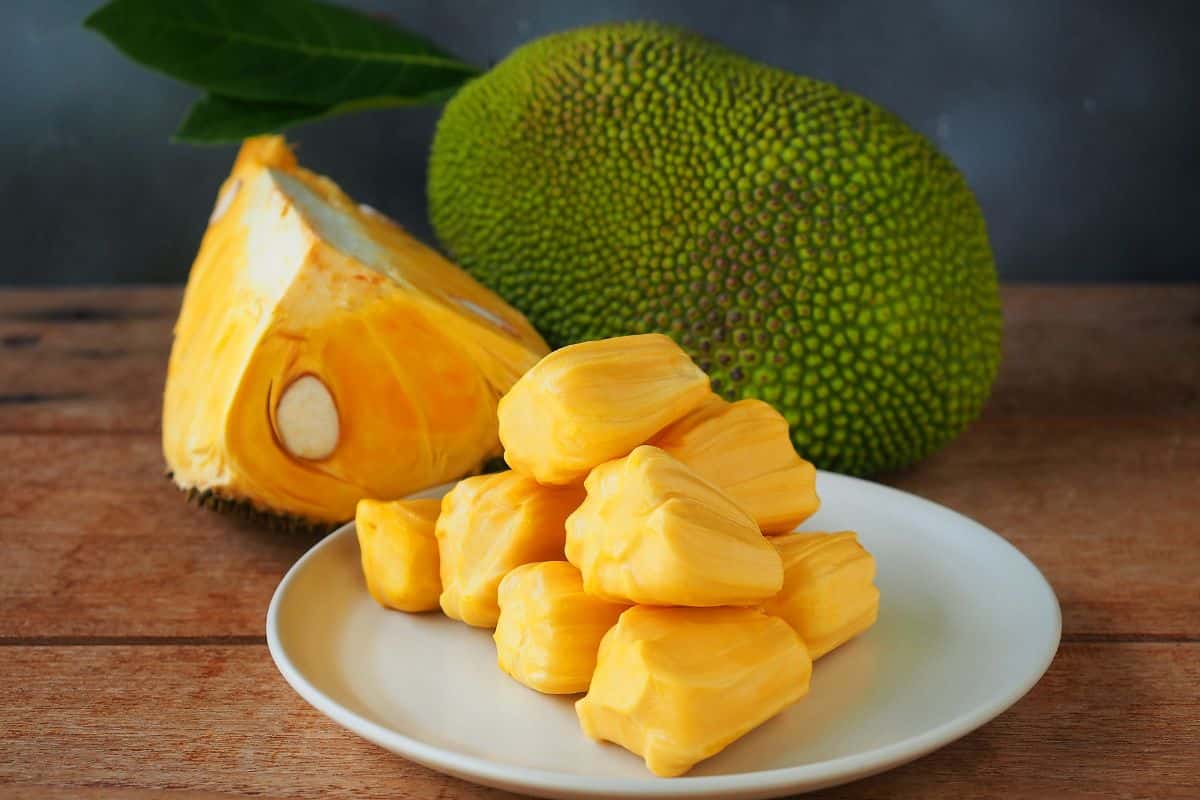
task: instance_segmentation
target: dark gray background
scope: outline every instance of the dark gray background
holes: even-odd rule
[[[880,102],[936,141],[964,171],[984,206],[1003,279],[1038,281],[1200,279],[1196,230],[1200,225],[1200,105],[1192,85],[1200,67],[1200,3],[950,0],[922,2],[817,0],[806,2],[599,0],[595,2],[485,2],[481,0],[375,1],[352,5],[383,12],[474,64],[493,64],[521,42],[564,27],[615,19],[653,19],[686,25],[767,63],[826,79]],[[75,284],[183,281],[233,150],[168,144],[168,137],[196,92],[135,66],[79,24],[96,0],[3,0],[0,9],[0,70],[5,88],[0,143],[0,283]],[[425,162],[438,109],[409,109],[332,120],[291,131],[307,165],[334,178],[356,198],[384,210],[429,241],[424,198]]]

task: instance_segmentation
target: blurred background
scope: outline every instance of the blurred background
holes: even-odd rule
[[[389,16],[469,62],[486,67],[529,39],[563,28],[614,19],[652,19],[685,25],[761,61],[832,82],[884,105],[936,142],[963,170],[985,209],[1002,280],[1044,282],[1199,280],[1200,111],[1194,78],[1200,74],[1200,3],[1172,2],[894,0],[813,0],[806,2],[599,0],[588,2],[452,0],[353,1],[345,4]],[[0,70],[6,88],[0,138],[0,284],[172,283],[184,280],[234,149],[169,144],[169,136],[198,92],[133,64],[80,24],[97,0],[4,0],[0,14]],[[379,111],[290,130],[306,166],[330,175],[355,198],[379,208],[431,243],[424,195],[426,158],[439,108]]]

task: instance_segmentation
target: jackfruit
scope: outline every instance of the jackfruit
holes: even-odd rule
[[[564,560],[521,565],[510,571],[500,582],[498,596],[500,612],[494,635],[498,664],[502,670],[524,685],[544,693],[573,693],[586,691],[594,671],[601,638],[616,622],[626,605],[607,602],[584,593],[579,571]]]
[[[440,500],[420,499],[387,502],[364,499],[358,502],[355,519],[363,572],[369,592],[380,605],[401,611],[416,612],[438,609],[441,590],[438,545],[435,535],[435,526],[440,508]]]
[[[584,483],[588,497],[566,521],[566,556],[582,573],[585,591],[606,600],[657,605],[711,606],[756,604],[780,591],[784,576],[780,556],[743,509],[685,465],[653,446],[641,446],[624,458],[595,467]]]
[[[584,500],[580,487],[555,488],[542,486],[531,478],[511,471],[462,479],[442,500],[441,512],[436,525],[442,586],[440,605],[446,615],[477,627],[493,627],[499,618],[498,586],[508,572],[523,564],[564,559],[565,518]]]
[[[775,409],[763,401],[751,399],[730,404],[718,398],[714,398],[658,434],[651,442],[694,470],[702,477],[721,489],[748,512],[765,534],[789,532],[819,509],[815,468],[796,453],[789,436],[787,422]]]
[[[831,85],[762,65],[686,32],[657,24],[619,23],[559,33],[528,43],[459,91],[444,109],[433,145],[427,186],[431,218],[440,241],[465,268],[527,314],[554,347],[589,339],[656,331],[672,335],[713,379],[713,389],[728,399],[759,398],[782,410],[798,451],[821,467],[859,475],[904,466],[951,440],[978,414],[998,369],[1001,317],[995,266],[982,213],[961,174],[930,142],[881,107]]]
[[[784,621],[755,609],[702,609],[637,606],[623,613],[601,642],[597,665],[588,694],[575,704],[585,734],[594,739],[612,741],[641,756],[652,773],[665,777],[681,775],[698,762],[712,756],[808,693],[812,664],[803,642]]]
[[[356,205],[329,180],[302,169],[279,136],[247,140],[221,190],[185,292],[167,372],[162,427],[164,456],[177,485],[221,506],[234,506],[324,525],[350,519],[360,498],[394,499],[475,470],[498,451],[497,400],[547,349],[527,321],[491,292],[378,213]]]
[[[784,584],[780,593],[763,604],[764,610],[783,619],[790,624],[807,644],[811,657],[815,660],[871,627],[878,616],[880,593],[873,583],[875,572],[875,559],[860,544],[855,533],[846,531],[837,533],[800,533],[770,538],[784,562]]]
[[[656,334],[624,337],[578,344],[550,353],[519,379],[499,403],[499,431],[508,465],[548,484],[565,484],[580,481],[596,465],[628,454],[632,449],[703,402],[710,395],[708,376],[668,337]]]

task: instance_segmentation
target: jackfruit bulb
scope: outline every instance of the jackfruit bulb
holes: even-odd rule
[[[381,606],[409,612],[417,612],[438,609],[441,590],[438,544],[435,534],[435,525],[440,509],[440,501],[433,499],[417,499],[386,502],[364,499],[358,502],[355,518],[362,568],[369,593]]]
[[[170,356],[163,407],[163,447],[169,470],[178,486],[215,502],[301,523],[327,524],[350,519],[360,498],[392,499],[465,475],[499,452],[496,416],[497,399],[548,350],[526,319],[471,277],[376,212],[354,203],[330,181],[301,168],[281,137],[264,137],[246,141],[220,193],[188,282]]]
[[[834,533],[798,533],[770,538],[783,560],[784,582],[782,590],[763,604],[765,610],[789,623],[807,644],[811,657],[815,660],[870,628],[878,617],[880,594],[873,582],[876,570],[874,558],[859,542],[853,531]]]
[[[808,693],[812,664],[803,642],[784,621],[755,609],[727,608],[657,608],[639,605],[623,613],[616,624],[602,639],[596,669],[587,695],[576,703],[576,711],[586,736],[611,741],[643,757],[647,767],[656,775],[667,777],[683,774],[698,762],[712,756]]]
[[[562,348],[545,357],[520,379],[499,403],[499,427],[507,464],[547,484],[577,483],[596,465],[628,454],[632,449],[706,400],[710,395],[708,376],[668,337],[656,333],[588,342]]]
[[[706,403],[660,433],[651,442],[696,471],[699,475],[720,488],[732,499],[747,510],[764,533],[787,533],[818,510],[815,467],[796,453],[789,437],[787,423],[780,413],[762,400],[749,399],[730,404],[715,396]]]
[[[629,456],[595,467],[585,482],[587,498],[566,521],[566,558],[581,571],[586,592],[610,601],[659,605],[698,606],[753,605],[778,593],[783,583],[782,559],[747,513],[716,487],[660,449],[648,445],[636,448]]]
[[[565,521],[584,499],[581,487],[546,487],[514,470],[462,479],[443,499],[435,530],[439,548],[442,587],[440,605],[445,615],[477,627],[494,627],[499,617],[498,588],[502,579],[517,566],[534,562],[562,560],[564,556]]]
[[[432,150],[428,188],[431,218],[440,241],[465,268],[528,315],[555,348],[582,340],[651,332],[668,333],[693,356],[725,399],[761,398],[782,411],[798,451],[823,468],[862,474],[906,465],[951,440],[978,414],[996,373],[1000,354],[1001,317],[996,273],[982,212],[961,174],[928,140],[873,103],[820,81],[767,67],[686,32],[655,24],[622,23],[590,27],[548,36],[521,47],[455,95],[441,116]]]
[[[500,583],[498,597],[500,612],[494,635],[499,668],[524,685],[544,693],[572,693],[586,691],[592,678],[601,639],[628,606],[605,601],[584,593],[580,572],[566,561],[548,561],[519,566],[510,571]]]

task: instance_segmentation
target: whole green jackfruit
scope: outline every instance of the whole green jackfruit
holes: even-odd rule
[[[446,107],[433,145],[429,181],[430,214],[440,240],[466,269],[525,313],[554,347],[594,338],[658,331],[674,337],[712,377],[713,388],[728,399],[761,397],[783,412],[800,453],[821,467],[865,474],[913,462],[950,440],[977,415],[988,393],[999,362],[1001,319],[994,262],[979,207],[959,172],[929,142],[884,109],[830,85],[759,64],[685,32],[653,24],[623,23],[564,32],[526,45],[462,89]]]

